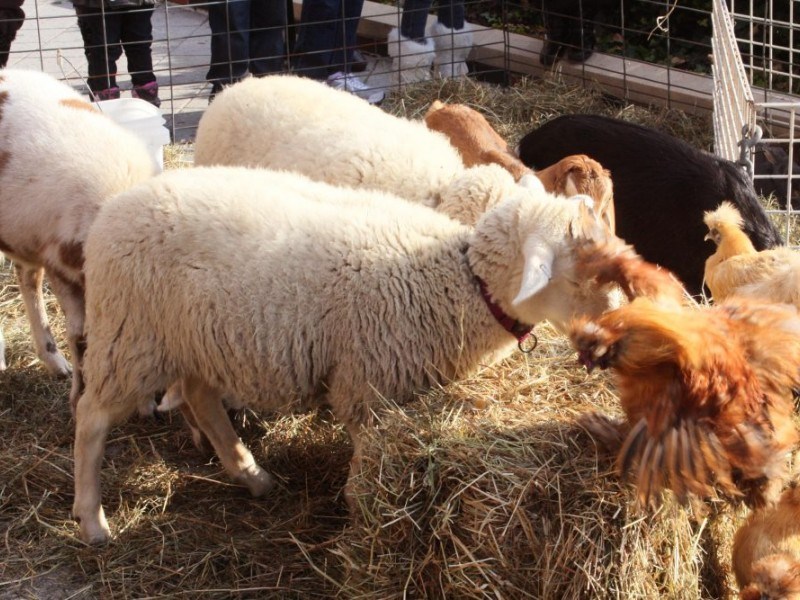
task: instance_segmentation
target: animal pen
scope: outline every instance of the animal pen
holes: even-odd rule
[[[537,326],[539,345],[531,356],[516,355],[468,380],[437,389],[402,408],[387,400],[383,415],[365,441],[364,474],[354,483],[358,509],[351,521],[339,492],[346,476],[350,449],[344,433],[326,411],[287,416],[237,414],[236,431],[281,483],[273,496],[254,500],[227,479],[218,462],[199,455],[177,416],[131,422],[115,430],[106,452],[103,486],[115,539],[107,548],[89,548],[79,542],[69,511],[72,500],[72,424],[67,403],[68,385],[45,374],[33,355],[11,269],[5,268],[0,294],[10,367],[0,377],[0,524],[4,543],[0,569],[0,598],[261,597],[290,598],[511,598],[729,599],[737,597],[729,567],[730,539],[743,514],[720,503],[682,507],[668,496],[657,510],[648,514],[633,508],[633,494],[617,480],[613,465],[574,422],[577,415],[592,410],[620,413],[612,382],[605,373],[585,376],[566,340],[546,325]],[[564,112],[598,112],[658,127],[745,165],[755,162],[755,142],[785,149],[787,171],[771,174],[788,190],[799,174],[793,166],[798,78],[798,0],[714,1],[714,5],[631,0],[582,17],[596,26],[597,52],[584,63],[560,61],[548,69],[540,65],[544,30],[540,9],[528,3],[482,0],[466,4],[480,22],[470,58],[471,78],[498,84],[428,82],[399,91],[391,85],[391,60],[386,57],[385,37],[401,16],[397,5],[365,2],[358,41],[369,60],[366,76],[390,92],[383,106],[391,113],[419,119],[435,96],[483,109],[503,136],[514,141],[536,124]],[[165,115],[176,147],[191,147],[195,128],[208,103],[209,30],[203,2],[167,3],[155,9],[153,51]],[[44,70],[84,90],[85,60],[72,6],[67,0],[26,0],[27,19],[12,48],[9,66]],[[63,320],[53,318],[55,336],[63,340]],[[788,209],[775,203],[770,208],[781,219]],[[55,303],[48,296],[48,311],[56,315]]]
[[[799,88],[800,3],[796,0],[714,0],[710,14],[706,2],[656,2],[649,0],[631,0],[617,4],[612,0],[600,0],[571,6],[565,15],[556,7],[551,14],[566,20],[568,26],[590,32],[577,43],[588,44],[596,37],[596,53],[584,62],[560,61],[548,69],[540,65],[547,18],[540,3],[514,0],[466,0],[466,18],[475,22],[474,44],[469,60],[473,77],[505,84],[521,75],[540,76],[551,70],[566,80],[598,86],[607,94],[627,101],[679,109],[694,113],[713,113],[716,154],[752,166],[756,147],[772,149],[754,177],[771,182],[792,197],[792,181],[799,177],[794,159],[795,119]],[[153,58],[164,101],[162,108],[175,142],[190,140],[209,95],[204,76],[208,65],[210,32],[206,15],[207,1],[182,0],[158,5],[154,17]],[[42,70],[84,88],[86,64],[74,12],[68,0],[25,2],[27,18],[11,50],[9,66]],[[392,62],[387,56],[386,34],[400,23],[401,9],[397,3],[366,0],[359,25],[359,43],[369,59],[367,71],[361,74],[370,86],[393,89]],[[301,0],[288,0],[291,8],[286,33],[288,44],[287,70],[291,64],[293,43],[300,17]]]

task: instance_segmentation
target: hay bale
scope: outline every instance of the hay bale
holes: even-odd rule
[[[728,587],[727,556],[718,556],[707,534],[709,523],[732,533],[733,524],[727,512],[706,517],[695,516],[691,509],[676,505],[667,493],[661,508],[654,516],[634,509],[633,496],[613,472],[613,458],[598,454],[590,439],[574,423],[574,415],[587,410],[616,411],[616,400],[603,374],[587,380],[574,363],[574,356],[563,340],[551,332],[546,334],[547,353],[514,358],[471,379],[430,394],[403,408],[388,403],[377,419],[379,426],[366,432],[363,474],[356,480],[359,514],[333,551],[348,568],[340,590],[345,597],[516,598],[724,598]]]

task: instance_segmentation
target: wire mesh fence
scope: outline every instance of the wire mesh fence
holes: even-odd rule
[[[257,75],[274,71],[319,75],[314,66],[324,65],[323,76],[329,74],[327,47],[346,46],[335,68],[350,73],[368,88],[388,93],[418,78],[466,74],[504,85],[521,75],[540,76],[552,70],[565,79],[589,83],[622,100],[662,105],[694,112],[715,112],[716,153],[732,160],[740,160],[743,129],[753,139],[756,124],[764,131],[754,151],[757,167],[755,176],[780,188],[784,197],[792,197],[796,178],[794,133],[800,78],[798,71],[800,0],[713,0],[713,11],[706,0],[465,0],[461,2],[418,0],[393,1],[311,0],[225,0],[183,0],[156,4],[150,17],[150,7],[128,7],[123,10],[144,11],[152,24],[152,66],[163,110],[174,141],[191,140],[198,120],[219,83],[231,82],[249,72]],[[91,50],[114,45],[121,37],[107,17],[123,9],[90,0],[27,0],[23,5],[26,15],[9,52],[8,66],[42,70],[67,80],[89,94]],[[130,54],[117,47],[119,74],[115,83],[123,96],[142,90],[141,73]],[[86,1],[84,12],[101,13],[103,32],[91,45],[76,15]],[[0,32],[8,30],[19,16],[0,10]],[[422,15],[416,34],[403,36]]]

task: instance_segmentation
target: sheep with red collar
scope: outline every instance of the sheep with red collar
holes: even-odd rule
[[[537,192],[544,189],[538,178],[531,174],[517,184],[511,174],[498,165],[484,165],[467,168],[446,135],[428,128],[424,122],[393,116],[354,95],[309,78],[286,75],[275,75],[258,78],[248,78],[227,88],[217,95],[199,122],[195,140],[194,161],[199,167],[216,165],[261,167],[299,172],[313,179],[333,184],[382,190],[441,211],[467,224],[474,224],[477,215],[522,187],[533,187]]]
[[[88,542],[103,542],[111,535],[101,505],[100,474],[104,445],[110,428],[150,402],[153,393],[180,378],[184,400],[230,476],[260,496],[273,482],[235,435],[220,398],[269,410],[289,410],[325,401],[346,427],[356,447],[350,473],[359,466],[359,430],[369,422],[379,396],[405,401],[416,392],[463,377],[507,355],[528,328],[545,319],[563,327],[574,314],[597,314],[609,307],[607,288],[574,278],[573,250],[577,240],[597,235],[598,221],[584,203],[552,198],[548,195],[511,197],[484,214],[473,229],[424,207],[380,192],[331,186],[295,174],[248,168],[214,167],[168,172],[117,197],[102,207],[86,243],[87,345],[84,366],[85,388],[76,409],[74,514],[81,522],[81,537]]]
[[[88,229],[99,207],[112,196],[153,175],[155,169],[150,154],[143,142],[107,117],[69,86],[41,72],[11,69],[0,70],[0,250],[14,263],[39,358],[50,372],[62,376],[70,373],[70,364],[58,350],[48,324],[42,292],[42,283],[45,273],[66,317],[68,344],[73,361],[79,364],[83,346],[84,291],[83,280],[83,248]],[[5,367],[0,334],[0,369]]]

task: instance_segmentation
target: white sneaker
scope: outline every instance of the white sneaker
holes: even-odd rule
[[[350,92],[364,99],[371,104],[378,104],[384,100],[386,92],[381,89],[371,87],[363,82],[360,78],[352,74],[341,72],[337,72],[327,77],[327,84],[332,87]]]

